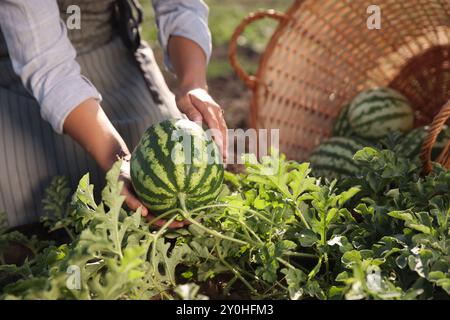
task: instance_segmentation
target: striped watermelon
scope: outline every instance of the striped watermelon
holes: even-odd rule
[[[209,138],[201,127],[192,121],[182,119],[180,120],[167,120],[152,126],[146,131],[134,151],[131,158],[131,176],[133,186],[139,198],[149,209],[152,213],[160,214],[177,207],[191,209],[207,204],[217,197],[221,189],[224,173],[223,165],[220,160],[220,155],[216,144]]]
[[[362,139],[343,137],[333,137],[320,144],[312,153],[310,159],[311,166],[313,174],[318,177],[324,177],[330,179],[352,176],[360,171],[360,167],[358,165],[353,159],[354,154],[365,147],[371,145]]]
[[[367,138],[379,138],[385,136],[391,131],[409,132],[413,128],[414,114],[409,102],[406,97],[394,90],[389,88],[378,88],[365,91],[358,95],[351,103],[348,116],[351,127],[357,135]]]
[[[436,159],[441,153],[446,146],[448,142],[450,139],[450,129],[449,127],[445,125],[440,133],[437,138],[434,146],[432,150],[432,159]]]
[[[406,135],[404,137],[398,145],[394,148],[394,152],[395,152],[402,156],[409,158],[413,158],[419,156],[423,142],[428,135],[429,126],[423,126],[415,129]],[[444,126],[443,130],[442,130],[437,139],[432,151],[432,158],[434,159],[440,154],[450,138],[450,129],[448,126]]]
[[[416,156],[420,153],[421,146],[428,133],[428,127],[419,127],[410,132],[406,135],[403,138],[400,142],[394,149],[393,151],[402,156],[408,158],[412,158]]]
[[[334,124],[332,132],[333,136],[340,136],[347,137],[352,136],[353,132],[348,119],[348,115],[350,104],[347,104],[341,108],[341,111]]]

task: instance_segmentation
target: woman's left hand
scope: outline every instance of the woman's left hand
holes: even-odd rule
[[[193,89],[181,89],[176,97],[176,102],[179,109],[191,120],[200,124],[205,123],[211,130],[212,137],[217,144],[222,154],[224,162],[226,162],[227,156],[227,126],[223,114],[223,110],[218,103],[214,101],[214,100],[204,88],[195,88]]]

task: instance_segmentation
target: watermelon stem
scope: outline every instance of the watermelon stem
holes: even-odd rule
[[[191,211],[191,212],[195,212],[207,209],[215,208],[220,207],[236,209],[246,211],[253,214],[257,216],[268,223],[273,226],[278,226],[278,225],[257,211],[247,208],[240,206],[233,205],[229,204],[213,204],[215,205],[210,205],[197,208]]]
[[[234,242],[244,245],[247,245],[247,242],[224,235],[214,230],[208,228],[204,226],[200,223],[191,217],[191,216],[185,205],[186,195],[185,193],[178,193],[178,197],[180,205],[183,211],[182,213],[185,219],[187,220],[198,227],[202,230],[216,237],[220,238]]]
[[[216,251],[218,255],[219,259],[235,276],[239,278],[244,285],[250,290],[252,294],[257,294],[257,290],[237,271],[234,267],[229,264],[221,254],[217,248],[216,246]]]
[[[296,257],[305,258],[312,258],[317,259],[318,257],[318,256],[314,254],[304,253],[296,252],[286,251],[288,252],[284,252],[283,255]]]
[[[165,217],[170,215],[176,212],[182,214],[182,210],[178,209],[180,208],[176,208],[174,209],[173,209],[163,213],[163,214],[156,216],[151,220],[148,222],[150,226],[151,225],[155,222],[165,218]]]
[[[222,234],[214,230],[208,228],[202,225],[202,224],[188,216],[185,216],[186,219],[204,231],[216,237],[226,240],[238,243],[243,245],[247,245],[248,243],[245,241],[233,238]]]
[[[297,210],[297,212],[302,222],[305,226],[307,229],[311,229],[311,227],[308,223],[303,214],[301,210],[296,203],[295,205],[294,203],[295,210]]]
[[[184,213],[190,216],[189,212],[186,206],[186,194],[184,192],[180,192],[178,193],[178,197],[179,203],[181,208]]]
[[[277,257],[276,260],[278,261],[282,264],[288,268],[293,269],[291,270],[295,270],[298,268],[295,268],[292,264],[285,260],[279,257]]]
[[[245,234],[248,238],[248,242],[254,245],[254,246],[263,245],[264,245],[264,241],[262,241],[260,237],[241,219],[237,219],[231,216],[228,216],[228,220],[229,219],[241,224],[245,233]],[[212,217],[217,216],[219,217],[221,215],[214,214],[216,215],[211,215]],[[254,242],[252,239],[252,234],[256,241],[258,242]]]

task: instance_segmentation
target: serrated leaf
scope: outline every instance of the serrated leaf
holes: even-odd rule
[[[306,229],[299,231],[299,241],[302,247],[311,247],[316,243],[320,240],[319,239],[316,233],[315,234],[312,230]]]

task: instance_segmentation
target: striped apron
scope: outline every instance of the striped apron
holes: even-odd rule
[[[139,34],[124,25],[132,19],[137,25],[140,21],[131,13],[136,11],[135,0],[124,1],[106,0],[58,0],[62,19],[67,20],[66,11],[68,6],[75,4],[81,8],[81,30],[68,30],[69,37],[77,52],[77,60],[81,67],[82,74],[94,84],[103,97],[102,106],[105,112],[128,146],[132,150],[148,126],[165,119],[182,117],[176,106],[174,96],[169,90],[156,63],[152,52],[145,42],[139,41]],[[3,36],[0,31],[0,211],[7,212],[9,226],[22,225],[38,221],[43,212],[41,201],[44,196],[44,191],[54,176],[63,175],[69,177],[72,189],[86,172],[90,173],[91,181],[99,192],[102,187],[104,174],[86,152],[73,140],[68,136],[56,134],[48,123],[41,119],[38,103],[23,86],[19,77],[14,73]]]

